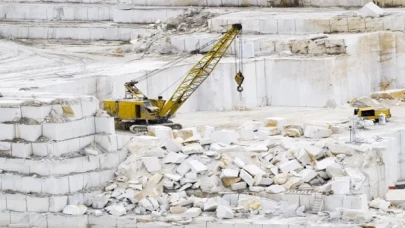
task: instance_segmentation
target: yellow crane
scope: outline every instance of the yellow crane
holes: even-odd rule
[[[124,129],[129,129],[132,133],[137,133],[146,131],[148,125],[157,124],[168,126],[174,129],[181,129],[182,125],[174,123],[169,120],[176,112],[210,75],[234,40],[242,29],[242,24],[233,24],[231,28],[225,33],[214,43],[213,41],[203,46],[199,49],[192,51],[191,54],[195,54],[213,43],[213,47],[200,59],[198,63],[193,66],[173,94],[168,100],[163,100],[161,96],[156,99],[150,99],[135,86],[139,80],[125,83],[126,93],[125,99],[115,100],[104,100],[104,109],[119,122],[120,122]],[[240,70],[235,77],[238,86],[237,89],[240,93],[243,91],[242,85],[244,78]],[[162,71],[162,68],[151,73],[155,74]],[[172,62],[178,62],[184,58],[180,58]],[[150,74],[145,77],[149,77]]]

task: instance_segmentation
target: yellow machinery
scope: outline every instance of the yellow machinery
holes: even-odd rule
[[[369,120],[374,120],[372,121],[378,122],[380,113],[381,114],[385,114],[385,115],[387,119],[391,118],[391,116],[390,109],[383,109],[385,108],[378,109],[370,107],[363,107],[359,108],[356,108],[353,113],[359,117]]]
[[[146,130],[147,125],[158,124],[168,126],[174,129],[181,129],[182,125],[173,123],[169,120],[176,112],[208,77],[217,65],[220,60],[242,29],[242,24],[235,24],[215,42],[212,47],[202,58],[186,75],[184,79],[179,86],[168,100],[163,100],[161,96],[156,99],[150,99],[141,92],[136,86],[139,80],[125,83],[126,93],[125,99],[117,100],[104,100],[104,109],[120,123],[124,129],[128,129],[134,133],[142,132]],[[244,79],[243,74],[239,71],[235,77],[238,87],[238,91],[243,92],[242,84]],[[203,49],[214,42],[210,42],[199,49],[192,51],[191,54],[199,53]],[[158,70],[142,78],[144,79],[163,70]],[[180,58],[168,64],[176,63],[185,58]]]

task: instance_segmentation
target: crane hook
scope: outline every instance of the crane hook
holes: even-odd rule
[[[241,93],[243,90],[243,89],[241,85],[242,85],[244,81],[244,77],[242,73],[242,72],[239,71],[236,75],[235,78],[235,80],[238,86],[237,89],[237,91]]]

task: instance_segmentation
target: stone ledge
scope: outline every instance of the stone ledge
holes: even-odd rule
[[[223,32],[226,27],[236,23],[242,23],[244,33],[249,34],[295,34],[334,33],[350,33],[384,31],[404,31],[405,27],[404,20],[404,15],[400,13],[396,13],[379,18],[345,17],[339,17],[339,13],[344,13],[338,11],[327,14],[311,12],[313,13],[303,13],[298,16],[291,14],[293,16],[287,18],[284,14],[274,14],[271,12],[267,12],[243,11],[245,12],[232,13],[216,17],[208,21],[211,32]]]
[[[309,36],[303,35],[247,35],[243,37],[244,46],[251,45],[251,48],[247,47],[258,57],[260,53],[271,54],[278,54],[284,51],[290,51],[294,54],[325,55],[335,55],[346,54],[345,40],[350,38],[345,38],[341,36],[336,37],[332,35],[324,38],[312,41]],[[173,36],[171,38],[171,44],[175,46],[179,50],[185,52],[190,52],[213,40],[219,36],[218,34],[201,33],[199,34],[192,34]],[[226,54],[235,55],[239,55],[238,50],[235,50],[235,46],[230,46]],[[207,51],[213,46],[211,45],[201,51]],[[238,37],[235,42],[239,43]]]
[[[88,201],[94,196],[101,193],[103,191],[93,191],[91,192],[86,192],[60,196],[47,196],[39,195],[41,196],[18,194],[4,193],[0,193],[0,211],[3,210],[19,212],[60,212],[68,205],[88,204]]]
[[[95,155],[83,156],[71,158],[66,158],[63,160],[53,160],[51,159],[47,160],[43,159],[39,160],[33,160],[14,158],[0,158],[0,166],[3,171],[8,172],[15,172],[19,174],[31,175],[36,174],[42,176],[50,176],[67,175],[75,173],[83,173],[91,171],[115,168],[122,162],[126,159],[127,155],[127,151],[117,151],[119,152],[114,152]]]
[[[5,173],[0,175],[1,190],[5,191],[12,191],[24,193],[39,193],[56,195],[60,195],[79,192],[88,189],[105,186],[109,181],[113,180],[115,171],[117,169],[113,169],[103,170],[60,177],[38,178],[33,177],[29,176],[23,176],[15,174]]]
[[[72,154],[77,152],[94,142],[98,143],[106,152],[115,152],[122,149],[131,139],[133,137],[129,136],[112,134],[97,134],[95,135],[88,135],[76,138],[58,141],[36,142],[24,142],[16,143],[8,141],[0,141],[0,150],[5,157],[18,158],[29,158],[36,157],[47,158],[68,157]]]
[[[69,23],[63,22],[59,22],[60,24],[41,22],[41,26],[38,26],[38,22],[16,21],[12,23],[0,23],[0,35],[4,37],[11,37],[19,39],[61,39],[84,40],[97,40],[120,41],[130,41],[133,37],[144,36],[149,36],[153,31],[149,29],[127,24],[125,25],[120,25],[108,23],[103,24],[80,22]]]

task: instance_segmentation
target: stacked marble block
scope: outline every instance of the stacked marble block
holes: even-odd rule
[[[93,195],[98,194],[105,185],[114,178],[114,173],[117,167],[127,157],[127,152],[122,150],[124,144],[123,139],[115,134],[114,119],[110,117],[100,117],[94,116],[98,109],[98,100],[92,97],[83,97],[72,100],[63,100],[71,105],[52,104],[53,98],[36,98],[42,105],[34,106],[25,106],[27,99],[13,100],[0,99],[0,171],[0,211],[29,212],[60,212],[67,204],[85,204]],[[48,123],[50,113],[64,114],[64,110],[69,110],[75,114],[67,118],[68,122]],[[89,153],[83,152],[84,148],[91,147],[101,148],[97,152]],[[33,125],[20,124],[26,118],[36,121]]]

